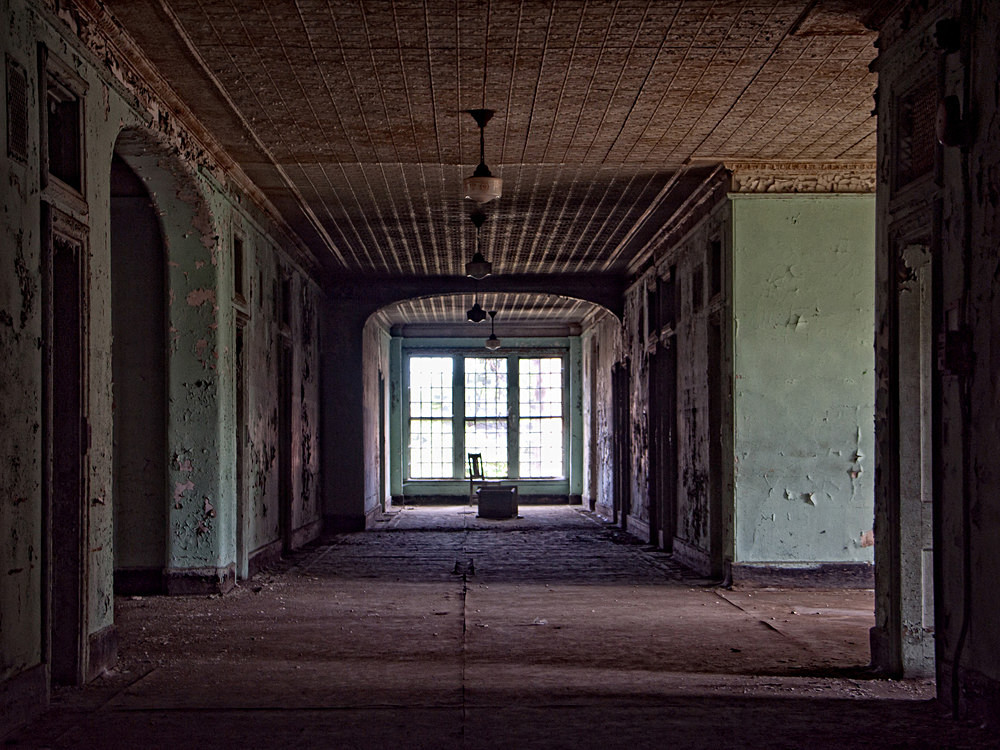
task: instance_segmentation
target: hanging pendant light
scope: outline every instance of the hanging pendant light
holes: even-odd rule
[[[475,301],[473,307],[467,310],[467,321],[474,323],[478,323],[482,322],[486,319],[487,315],[486,311],[481,306],[478,301]]]
[[[494,351],[500,348],[501,342],[495,334],[495,317],[497,313],[494,309],[493,311],[488,312],[491,319],[491,333],[485,342],[485,346],[489,351]]]
[[[494,110],[486,109],[465,110],[474,118],[480,128],[480,162],[472,176],[465,178],[463,182],[465,197],[480,205],[500,197],[502,193],[502,178],[494,177],[485,163],[484,152],[484,128],[494,114]]]
[[[471,218],[476,227],[476,250],[471,260],[465,264],[466,275],[477,280],[484,278],[492,273],[492,264],[486,260],[481,251],[480,246],[480,240],[481,228],[486,219],[485,213],[477,209],[471,216]]]

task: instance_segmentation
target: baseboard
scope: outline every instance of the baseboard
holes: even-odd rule
[[[323,528],[323,520],[320,518],[317,519],[300,527],[292,532],[291,545],[293,549],[297,549],[313,541],[321,536]]]
[[[384,519],[384,513],[381,504],[379,503],[368,509],[365,514],[365,529],[367,530],[375,527],[379,521]]]
[[[175,569],[169,569],[164,572],[165,589],[168,595],[205,595],[226,593],[232,589],[235,584],[235,565],[231,564],[223,568]]]
[[[733,586],[760,587],[817,588],[855,588],[862,589],[874,587],[874,564],[862,562],[760,562],[753,563],[743,562],[741,563],[727,563],[726,576]]]
[[[281,540],[277,540],[258,549],[251,553],[248,559],[248,578],[252,577],[262,570],[272,565],[281,559],[283,544]]]
[[[393,498],[393,507],[401,508],[407,505],[412,506],[442,506],[469,505],[469,495],[412,495]],[[580,495],[521,494],[519,491],[518,498],[519,505],[580,505]]]
[[[877,625],[869,628],[869,643],[871,658],[871,666],[881,674],[891,678],[897,678],[902,676],[902,669],[898,655],[898,649],[893,649],[893,641],[889,637],[887,629]]]
[[[116,663],[119,638],[116,626],[112,624],[97,632],[92,634],[88,638],[88,645],[89,655],[87,669],[86,681],[89,682],[113,667]]]
[[[356,532],[360,532],[366,529],[367,516],[363,514],[329,514],[324,516],[323,523],[323,534],[330,534]]]
[[[626,523],[624,527],[627,532],[638,539],[647,542],[650,540],[650,530],[648,521],[629,515],[626,519]]]
[[[46,665],[41,664],[24,671],[0,683],[0,740],[12,731],[34,719],[46,710],[49,704],[49,691]]]
[[[672,541],[672,555],[675,560],[701,575],[710,576],[712,572],[712,564],[710,555],[707,551],[685,540],[675,536]]]
[[[142,568],[120,569],[114,571],[114,591],[116,595],[132,596],[137,595],[156,595],[163,594],[165,589],[163,569],[159,567],[154,568]]]
[[[614,517],[615,514],[613,506],[609,504],[595,503],[592,511],[603,520],[610,522]]]

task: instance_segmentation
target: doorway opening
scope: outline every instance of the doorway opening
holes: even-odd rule
[[[112,355],[114,418],[114,459],[115,593],[128,595],[162,593],[166,553],[167,520],[166,375],[166,266],[164,245],[155,206],[141,179],[117,153],[112,158],[110,214],[113,342]]]
[[[48,641],[52,683],[60,685],[75,685],[84,682],[85,607],[84,584],[86,573],[84,552],[87,535],[85,507],[86,485],[85,460],[89,449],[90,431],[85,408],[86,356],[84,243],[82,237],[60,230],[60,226],[73,227],[76,222],[43,202],[42,211],[46,290],[45,336],[47,343],[45,366],[46,392],[45,445],[48,451],[49,476],[46,505],[49,544],[45,557],[51,588],[51,596],[46,633]]]

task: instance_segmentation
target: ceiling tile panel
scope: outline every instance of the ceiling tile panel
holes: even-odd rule
[[[473,242],[468,202],[462,200],[462,182],[479,160],[479,132],[465,108],[488,107],[497,111],[485,131],[486,163],[504,181],[503,198],[485,207],[490,217],[483,232],[498,273],[623,272],[651,235],[648,216],[664,220],[687,197],[676,190],[660,193],[673,172],[689,169],[691,160],[872,160],[876,151],[872,110],[874,39],[857,21],[865,8],[852,0],[551,0],[106,0],[117,18],[211,130],[217,119],[217,101],[224,100],[244,130],[219,129],[219,139],[253,174],[275,174],[263,188],[299,235],[320,243],[325,232],[334,246],[314,245],[313,254],[335,274],[460,274]],[[149,26],[163,3],[173,20],[170,30]]]

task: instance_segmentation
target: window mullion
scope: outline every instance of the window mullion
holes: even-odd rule
[[[465,418],[465,358],[460,355],[454,355],[455,366],[453,368],[453,413],[452,422],[454,451],[453,456],[453,478],[465,479],[466,463]]]
[[[507,377],[508,389],[507,395],[508,401],[508,427],[507,431],[508,447],[508,475],[510,479],[515,480],[520,478],[519,433],[519,359],[517,355],[508,355],[508,373]]]

